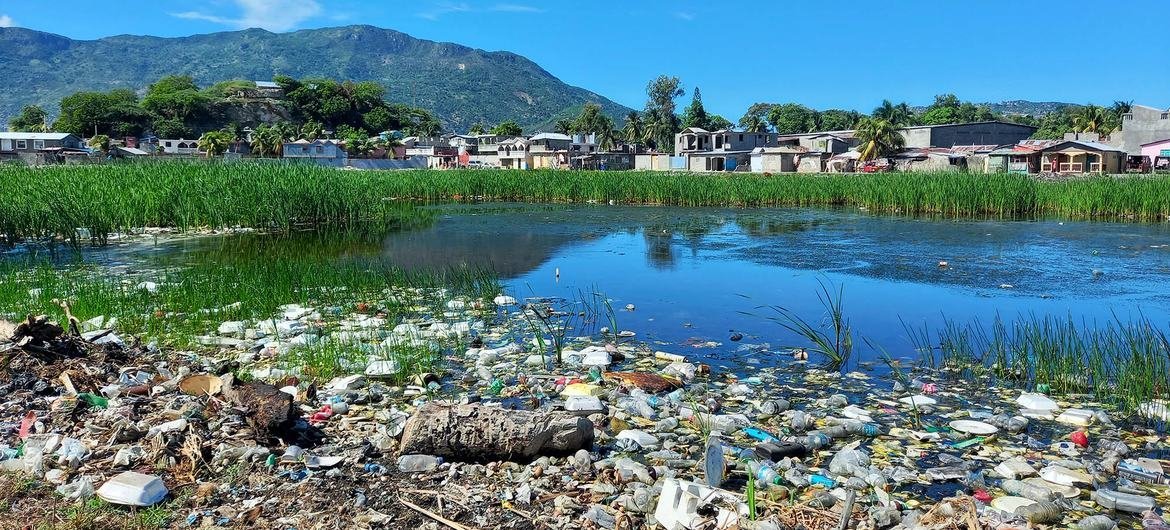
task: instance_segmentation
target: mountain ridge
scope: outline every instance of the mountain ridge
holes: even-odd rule
[[[119,35],[85,41],[25,28],[0,28],[0,48],[8,51],[0,56],[0,95],[0,119],[5,123],[26,104],[38,104],[54,115],[61,98],[76,91],[130,88],[140,92],[163,75],[188,74],[203,86],[230,79],[268,80],[279,74],[300,78],[311,77],[378,81],[387,87],[387,100],[426,108],[437,114],[446,128],[462,131],[478,121],[490,125],[509,119],[517,121],[526,131],[549,130],[556,119],[573,115],[587,102],[597,102],[615,120],[630,110],[594,92],[566,84],[538,64],[515,52],[483,50],[455,43],[419,39],[399,31],[365,24],[275,33],[258,28],[175,37]]]

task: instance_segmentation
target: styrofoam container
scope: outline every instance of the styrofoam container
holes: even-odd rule
[[[914,406],[922,406],[935,405],[938,401],[928,396],[922,395],[915,395],[901,398],[899,401],[904,404]]]
[[[1088,426],[1094,421],[1094,412],[1084,409],[1068,409],[1058,416],[1055,421],[1062,423],[1079,426]]]
[[[1067,486],[1050,482],[1039,477],[1033,477],[1022,480],[1025,483],[1048,489],[1061,495],[1066,498],[1076,498],[1080,496],[1081,490],[1073,486]]]
[[[994,468],[994,471],[1000,475],[1009,479],[1016,479],[1020,477],[1024,477],[1036,474],[1036,470],[1022,458],[1012,458],[1001,463]]]
[[[1050,466],[1041,470],[1039,474],[1041,478],[1049,482],[1064,486],[1074,486],[1078,484],[1090,484],[1092,481],[1092,477],[1082,471],[1074,470],[1059,466]]]
[[[164,499],[169,492],[159,477],[130,471],[126,471],[112,478],[102,485],[96,492],[97,497],[113,504],[144,507],[156,504]]]
[[[970,420],[956,420],[949,423],[949,426],[956,431],[977,435],[989,435],[998,432],[998,428],[985,422]]]
[[[1009,496],[1003,496],[992,500],[991,506],[998,510],[1009,513],[1014,513],[1016,509],[1034,504],[1037,502],[1023,497]]]
[[[1024,392],[1016,401],[1022,408],[1026,409],[1054,411],[1060,408],[1058,404],[1050,398],[1042,394]]]

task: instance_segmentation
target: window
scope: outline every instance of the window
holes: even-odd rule
[[[19,149],[24,150],[22,149],[27,149],[27,141],[25,140],[16,140],[16,148]]]
[[[1170,113],[1162,113],[1161,115],[1161,119],[1164,120],[1170,119]]]
[[[34,139],[33,144],[34,149],[39,150],[44,149],[45,145],[44,140],[35,140]]]
[[[172,142],[168,141],[167,141],[164,143],[165,147],[172,147]]]
[[[739,141],[742,142],[744,141],[744,136],[743,134],[739,134]]]
[[[324,152],[323,146],[316,146],[316,152],[320,154]]]

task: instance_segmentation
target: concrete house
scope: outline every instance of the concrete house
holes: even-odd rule
[[[29,153],[51,148],[80,149],[84,147],[80,138],[72,133],[14,132],[0,132],[0,153],[8,153],[12,154],[22,152]]]
[[[1154,170],[1161,171],[1165,171],[1170,170],[1170,138],[1162,140],[1148,143],[1141,145],[1141,155],[1148,158]]]
[[[987,121],[970,123],[920,126],[901,128],[900,132],[905,139],[907,148],[921,148],[936,147],[949,148],[959,145],[1009,145],[1028,139],[1037,131],[1036,127],[1001,121]]]
[[[1125,167],[1126,153],[1119,148],[1095,142],[1079,141],[1062,141],[1038,150],[1041,173],[1077,174],[1092,173],[1105,173],[1114,174],[1124,172]]]
[[[528,139],[520,137],[502,141],[496,144],[496,150],[499,167],[507,169],[529,169],[533,167],[534,160],[530,148],[530,143]]]
[[[283,157],[292,160],[309,160],[319,164],[338,167],[345,166],[348,160],[348,156],[341,141],[328,139],[309,140],[302,139],[292,142],[283,143]]]
[[[190,155],[199,153],[198,140],[178,139],[157,139],[158,145],[164,154],[181,155]]]
[[[1122,115],[1121,129],[1110,136],[1110,142],[1129,154],[1134,155],[1143,154],[1143,145],[1170,138],[1170,110],[1159,109],[1141,105],[1133,105],[1130,112]]]
[[[752,151],[757,148],[777,147],[777,135],[773,133],[742,132],[725,129],[716,131],[707,131],[700,128],[690,127],[675,135],[675,156],[686,159],[685,169],[692,171],[732,171],[737,169],[746,170],[750,164]]]
[[[780,146],[778,147],[763,147],[754,149],[751,154],[750,171],[757,173],[797,172],[802,156],[810,153],[806,148],[797,146]],[[815,155],[819,160],[819,154]]]
[[[784,146],[801,147],[811,152],[827,153],[831,155],[841,154],[858,145],[858,141],[853,130],[840,130],[838,131],[830,131],[810,133],[779,135],[777,139],[778,145]]]

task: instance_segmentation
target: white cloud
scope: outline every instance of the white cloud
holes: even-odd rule
[[[674,15],[677,18],[687,21],[691,21],[695,19],[695,15],[693,13],[685,12],[675,12]]]
[[[240,12],[235,16],[226,16],[198,11],[189,11],[170,14],[179,18],[207,21],[240,29],[251,28],[261,28],[278,32],[295,29],[301,23],[322,14],[321,4],[316,0],[232,0]]]
[[[418,17],[433,21],[439,19],[445,15],[456,13],[487,12],[528,13],[542,13],[546,10],[533,6],[524,4],[512,3],[499,3],[485,8],[477,7],[467,3],[462,2],[458,3],[446,2],[436,4],[432,9],[416,13]]]
[[[502,3],[494,5],[490,10],[501,12],[526,13],[543,13],[544,10],[531,5],[508,3]]]
[[[0,15],[0,27],[5,28],[10,27],[14,27],[16,24],[14,20],[8,15],[4,14],[5,15]]]

